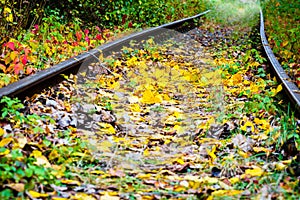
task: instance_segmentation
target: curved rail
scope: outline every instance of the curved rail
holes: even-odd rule
[[[289,98],[295,107],[295,108],[299,113],[300,111],[300,91],[298,87],[296,86],[294,82],[292,82],[290,77],[286,74],[284,70],[276,58],[267,40],[264,29],[264,20],[262,10],[260,10],[260,31],[261,39],[264,49],[269,60],[277,77],[283,85],[283,87],[287,94]]]
[[[52,67],[42,71],[36,73],[0,89],[0,98],[4,96],[8,96],[13,97],[17,96],[20,97],[29,96],[40,90],[52,84],[54,84],[62,80],[63,78],[58,76],[59,74],[77,72],[79,68],[79,66],[88,60],[93,60],[100,55],[100,52],[110,53],[111,52],[120,49],[124,46],[128,45],[132,40],[139,41],[155,36],[155,35],[163,33],[165,29],[176,29],[180,26],[184,24],[202,16],[211,11],[209,10],[206,11],[191,17],[186,18],[173,22],[132,34],[128,36],[106,44],[99,46],[99,47],[62,62]]]

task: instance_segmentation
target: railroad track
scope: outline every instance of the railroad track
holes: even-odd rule
[[[197,26],[198,19],[206,15],[207,11],[198,15],[140,32],[101,46],[86,53],[80,55],[0,89],[0,96],[18,97],[24,99],[25,108],[21,109],[25,116],[30,115],[25,125],[18,123],[13,126],[16,120],[0,122],[4,131],[11,134],[16,133],[15,140],[24,141],[24,134],[28,139],[19,145],[26,156],[35,158],[48,167],[57,162],[70,164],[65,168],[78,180],[68,180],[60,170],[61,181],[66,185],[57,187],[53,184],[43,187],[39,192],[55,191],[48,196],[70,198],[79,192],[84,192],[98,199],[104,194],[108,198],[113,198],[110,194],[117,191],[120,199],[129,199],[136,195],[156,198],[157,196],[168,198],[208,197],[208,195],[236,195],[247,198],[257,194],[246,190],[259,176],[267,176],[269,185],[278,181],[267,175],[282,169],[288,165],[277,158],[280,153],[286,160],[298,154],[295,146],[287,144],[287,149],[274,150],[278,144],[271,137],[281,137],[272,132],[271,127],[280,134],[279,126],[281,122],[275,111],[270,111],[263,107],[271,97],[254,106],[248,101],[248,97],[256,99],[261,93],[274,97],[269,91],[272,86],[276,93],[276,85],[269,84],[253,73],[258,62],[248,59],[253,64],[252,68],[245,65],[244,74],[238,72],[240,66],[223,57],[213,58],[208,50],[215,44],[232,34],[231,30],[215,30],[216,37],[211,37],[211,32]],[[261,12],[261,21],[260,32],[263,46],[273,65],[275,61],[266,42],[263,25],[263,17]],[[295,92],[288,95],[297,108],[297,95],[296,88],[289,89],[290,83],[284,83],[285,92]],[[242,182],[250,184],[239,190],[234,190],[233,186],[236,182],[236,177],[240,177]],[[253,190],[264,194],[265,190],[273,190],[272,197],[276,198],[278,187],[261,190],[255,187]],[[247,104],[250,112],[244,114],[241,106]],[[263,106],[258,112],[253,114],[251,109],[255,110],[257,106]],[[232,56],[238,58],[240,51],[235,51]],[[79,141],[88,141],[88,148],[84,145]],[[229,73],[222,73],[221,65]],[[136,191],[133,186],[143,186]],[[54,166],[59,170],[65,167]],[[39,118],[33,114],[44,116]],[[36,193],[27,193],[33,199],[31,195]],[[8,143],[12,146],[13,140]],[[230,117],[224,116],[229,113]]]
[[[124,46],[128,46],[131,40],[139,41],[156,36],[164,32],[165,33],[167,29],[179,30],[183,25],[205,15],[211,11],[207,11],[197,15],[187,18],[166,24],[140,32],[136,33],[101,46],[88,52],[79,55],[56,65],[46,70],[40,71],[35,74],[18,81],[0,89],[0,98],[4,96],[24,98],[26,96],[30,96],[51,85],[55,85],[65,79],[60,76],[60,74],[68,74],[72,73],[76,74],[84,62],[89,63],[98,61],[94,58],[99,56],[100,52],[104,52],[106,57],[108,55],[113,51],[118,51]],[[260,13],[260,30],[261,40],[267,57],[271,64],[272,69],[279,80],[283,84],[285,92],[297,111],[300,109],[300,91],[299,89],[285,72],[274,55],[268,43],[264,30],[264,23],[262,10]]]
[[[270,61],[272,68],[280,82],[283,84],[285,92],[294,107],[299,113],[300,105],[300,91],[298,87],[296,85],[286,73],[276,58],[272,50],[269,45],[268,41],[265,34],[264,27],[264,22],[262,10],[260,12],[260,31],[261,39],[264,49],[269,61]]]

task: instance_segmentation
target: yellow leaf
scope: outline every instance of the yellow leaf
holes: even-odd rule
[[[176,192],[183,192],[187,190],[188,189],[184,186],[178,185],[176,186],[172,189]]]
[[[277,86],[279,87],[276,88],[276,93],[279,93],[282,89],[282,85],[281,84]]]
[[[284,164],[291,164],[292,160],[290,158],[289,160],[286,160],[280,161]]]
[[[4,14],[11,13],[11,9],[7,7],[5,7],[4,10]]]
[[[207,176],[203,178],[200,178],[200,182],[202,182],[210,184],[215,184],[219,182],[219,180],[220,179],[216,178],[212,177],[214,178],[210,177]]]
[[[253,168],[255,169],[247,169],[245,172],[245,174],[253,176],[261,176],[263,174],[263,170],[261,168],[257,167]]]
[[[110,124],[102,122],[99,122],[101,123],[97,123],[100,125],[101,129],[102,132],[111,134],[115,134],[116,132],[113,126]]]
[[[30,190],[29,193],[32,198],[33,198],[48,197],[49,195],[48,194],[36,192],[32,190]]]
[[[287,39],[285,42],[284,40],[281,44],[282,47],[285,47],[289,42]]]
[[[66,198],[56,197],[52,197],[52,200],[69,200]]]
[[[230,183],[233,184],[234,184],[240,181],[241,180],[237,177],[233,177],[229,179]]]
[[[7,21],[9,22],[13,22],[13,15],[11,14],[9,14],[6,18]]]
[[[287,168],[288,167],[284,164],[280,162],[281,163],[276,163],[275,166],[276,170],[277,170],[281,171]]]
[[[60,181],[64,184],[71,185],[76,185],[80,186],[82,184],[80,182],[76,180],[65,179]]]
[[[10,53],[10,57],[13,62],[18,55],[18,52],[16,51],[14,51]]]
[[[75,156],[84,157],[88,155],[85,153],[79,152],[75,152],[70,155]]]
[[[155,93],[150,90],[146,89],[148,90],[146,90],[143,92],[141,102],[147,104],[151,104],[158,103],[162,102],[162,100],[160,96],[155,94]]]
[[[130,107],[131,111],[134,112],[141,112],[141,110],[139,104],[134,103],[136,104],[131,104]]]
[[[10,153],[10,150],[8,149],[6,149],[2,152],[0,152],[0,156],[2,156],[6,155]]]
[[[248,131],[254,132],[254,126],[252,122],[250,121],[246,121],[245,124],[241,127],[241,131],[242,130],[246,132],[250,132]]]
[[[146,149],[145,151],[144,149],[143,155],[147,157],[148,155],[149,157],[150,153],[148,149]]]
[[[13,16],[10,8],[6,7],[5,6],[4,11],[3,13],[5,17],[8,22],[13,22]]]
[[[208,149],[206,150],[208,154],[211,158],[212,162],[213,162],[216,157],[216,155],[214,154],[216,150],[216,145],[213,146],[211,151]]]
[[[53,149],[50,153],[48,157],[49,157],[49,160],[53,160],[59,157],[59,155],[56,149]]]
[[[138,174],[136,177],[140,179],[148,179],[153,175],[151,174]]]
[[[243,78],[241,75],[242,74],[234,74],[231,78],[233,86],[238,84],[242,82]]]
[[[103,196],[100,197],[100,200],[119,200],[120,198],[116,196],[114,196],[108,195],[110,194],[106,192]]]
[[[37,165],[43,165],[48,168],[49,167],[51,167],[51,165],[46,157],[41,154],[43,153],[37,150],[35,150],[31,153],[31,157],[32,155],[36,160],[36,162],[33,162]]]
[[[249,154],[244,152],[245,151],[239,150],[238,149],[238,153],[241,157],[246,158],[250,157],[249,156]]]
[[[114,145],[109,141],[107,140],[103,141],[101,143],[97,145],[99,150],[105,152],[111,152],[110,148]]]
[[[177,163],[182,165],[185,164],[184,160],[181,158],[179,158],[175,160]]]
[[[25,184],[21,183],[14,183],[10,184],[7,184],[6,186],[18,192],[23,192],[25,188]]]
[[[105,174],[105,172],[100,170],[96,170],[89,172],[92,174],[96,174],[100,175],[101,173],[101,175]]]
[[[212,194],[210,195],[215,196],[232,196],[237,195],[242,193],[244,191],[238,190],[219,190],[212,192]]]
[[[185,133],[185,130],[182,126],[176,125],[173,127],[174,131],[175,129],[177,134],[181,134]]]
[[[256,152],[265,152],[268,156],[271,152],[272,151],[268,149],[263,147],[253,147],[253,150]]]
[[[5,138],[1,140],[0,143],[0,147],[3,147],[7,145],[14,140],[12,139],[14,138]]]
[[[89,195],[85,193],[76,193],[75,195],[70,198],[73,200],[96,200],[96,198],[91,195]]]
[[[0,128],[0,136],[3,136],[5,133],[4,129]]]

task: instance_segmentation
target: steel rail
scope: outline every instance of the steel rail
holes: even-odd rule
[[[264,28],[264,19],[262,10],[260,10],[260,31],[261,41],[264,48],[266,54],[277,77],[282,84],[285,92],[290,100],[293,104],[296,111],[300,112],[300,91],[298,87],[296,85],[286,73],[276,58],[267,40]]]
[[[0,99],[4,96],[15,97],[23,97],[33,95],[37,90],[39,91],[43,88],[61,81],[64,78],[57,76],[60,74],[64,74],[68,72],[77,72],[79,68],[82,64],[88,60],[95,61],[95,57],[99,56],[102,51],[108,54],[113,51],[121,49],[124,46],[129,45],[132,40],[137,41],[145,40],[146,39],[162,33],[167,29],[175,29],[184,24],[200,17],[211,11],[209,10],[201,13],[194,16],[168,23],[163,25],[148,29],[129,35],[125,37],[108,43],[69,59],[60,63],[49,68],[31,75],[0,89]]]

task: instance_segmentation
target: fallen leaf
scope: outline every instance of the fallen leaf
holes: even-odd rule
[[[60,181],[62,182],[61,183],[69,185],[75,185],[79,186],[82,184],[80,182],[76,180],[64,179]]]
[[[24,148],[24,147],[27,143],[27,138],[25,137],[21,137],[17,139],[19,146],[21,149]]]
[[[32,198],[44,198],[50,196],[48,194],[36,192],[36,191],[31,190],[28,192]]]
[[[245,131],[246,132],[254,132],[254,126],[252,122],[250,121],[246,121],[244,125],[242,127],[241,125],[241,130]]]
[[[91,195],[83,193],[77,193],[73,196],[71,196],[71,199],[78,200],[96,200],[96,198]]]
[[[31,157],[32,156],[37,160],[34,163],[37,165],[44,165],[42,166],[49,168],[47,167],[51,167],[51,165],[46,157],[41,154],[43,153],[37,150],[35,150],[31,153]]]
[[[211,160],[213,163],[216,157],[215,153],[216,149],[216,145],[214,145],[211,150],[208,149],[206,150],[208,155],[211,157]]]
[[[252,169],[246,169],[245,174],[250,175],[254,177],[255,176],[261,176],[264,172],[261,168],[257,167],[256,167]]]
[[[219,190],[212,192],[212,194],[210,195],[215,196],[234,196],[242,193],[244,191],[238,190]]]
[[[153,91],[146,89],[148,90],[145,90],[142,94],[141,102],[147,104],[161,103],[162,101],[161,97],[153,92]]]
[[[25,188],[25,184],[23,183],[10,183],[12,184],[8,184],[4,185],[18,192],[23,192]]]
[[[1,140],[0,143],[0,147],[3,147],[7,145],[14,140],[12,139],[14,138],[5,138]]]
[[[106,192],[103,196],[100,197],[100,200],[119,200],[120,198],[121,197],[115,196],[108,195],[110,194]]]

